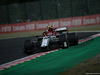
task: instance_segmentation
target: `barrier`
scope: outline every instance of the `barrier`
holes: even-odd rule
[[[84,16],[80,17],[68,18],[58,19],[48,20],[40,21],[28,22],[22,23],[10,24],[0,25],[0,34],[5,33],[9,33],[20,32],[33,31],[46,29],[48,25],[51,25],[56,28],[61,27],[66,27],[64,26],[69,27],[75,27],[80,26],[95,25],[99,25],[100,23],[100,14],[96,15]]]

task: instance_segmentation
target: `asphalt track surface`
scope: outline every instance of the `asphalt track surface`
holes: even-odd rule
[[[18,38],[6,39],[0,40],[0,65],[14,60],[27,56],[27,54],[26,56],[23,52],[24,41],[27,40],[32,39],[35,37],[33,36],[29,37],[24,37]],[[99,33],[100,32],[78,32],[77,31],[79,40],[82,39],[86,38],[92,35]]]

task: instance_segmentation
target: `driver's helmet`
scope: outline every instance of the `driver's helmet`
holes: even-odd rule
[[[53,26],[48,26],[48,28],[51,28]]]

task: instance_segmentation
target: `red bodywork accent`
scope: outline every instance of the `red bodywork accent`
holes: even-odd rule
[[[43,32],[43,36],[45,36],[43,37],[51,35],[56,36],[56,32],[54,31],[49,31],[47,32]]]

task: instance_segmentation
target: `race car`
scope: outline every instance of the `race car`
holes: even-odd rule
[[[24,53],[29,54],[38,53],[36,52],[41,52],[45,51],[52,50],[60,48],[67,48],[71,46],[78,45],[78,38],[77,33],[70,33],[68,32],[68,28],[67,27],[63,27],[61,28],[57,28],[52,31],[45,30],[43,33],[43,36],[37,36],[31,40],[25,40],[24,45]]]

